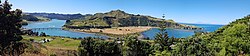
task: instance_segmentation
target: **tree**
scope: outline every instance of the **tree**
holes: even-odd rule
[[[159,47],[160,51],[166,50],[165,49],[169,50],[171,48],[169,46],[172,44],[168,44],[168,38],[169,40],[168,35],[166,31],[166,29],[164,18],[163,21],[162,21],[159,31],[160,29],[160,32],[156,34],[155,38],[155,42],[160,45],[160,49]],[[163,18],[165,17],[163,13]]]
[[[40,36],[42,36],[46,37],[47,36],[46,33],[42,32],[41,31]]]
[[[205,45],[209,43],[205,42],[205,40],[200,39],[202,38],[194,37],[188,37],[190,38],[186,38],[179,43],[175,44],[177,45],[175,46],[173,52],[172,50],[172,55],[175,56],[183,56],[187,55],[194,56],[214,56],[211,52],[213,51],[207,47],[207,46]]]
[[[250,48],[249,50],[250,44],[249,45],[250,41],[249,27],[250,27],[249,23],[250,21],[250,17],[248,16],[241,19],[237,19],[236,21],[232,22],[228,25],[224,26],[223,27],[219,29],[214,32],[207,33],[201,34],[197,34],[191,37],[187,38],[186,38],[176,45],[172,53],[173,55],[174,56],[186,56],[184,55],[191,56],[227,56],[246,56],[250,55]]]
[[[21,19],[20,20],[22,11],[19,9],[14,10],[16,11],[10,11],[12,5],[8,3],[8,1],[6,0],[5,2],[0,5],[0,56],[2,55],[6,56],[4,55],[19,55],[23,53],[24,51],[24,47],[26,46],[22,43],[18,41],[22,40],[20,28],[21,28],[21,23],[20,25]],[[0,2],[1,4],[1,0]]]
[[[92,44],[93,46],[94,40],[90,37],[86,37],[88,38],[84,38],[81,42],[80,46],[79,47],[79,55],[82,56],[91,56],[89,55],[94,54]]]
[[[138,40],[135,36],[128,36],[130,37],[126,37],[124,40],[123,47],[122,45],[122,50],[123,56],[149,56],[147,55],[151,54],[151,50],[153,49],[149,48],[152,46],[147,42],[142,41]]]
[[[117,42],[116,44],[116,41],[113,41],[109,42],[111,41],[107,41],[97,38],[95,38],[95,39],[91,37],[86,37],[88,38],[84,38],[81,42],[81,43],[79,47],[79,55],[82,56],[121,56],[120,46]]]

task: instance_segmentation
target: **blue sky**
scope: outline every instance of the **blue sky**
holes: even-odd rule
[[[110,12],[108,11],[119,9],[124,11],[128,13],[137,14],[148,15],[159,18],[163,15],[161,14],[166,14],[166,19],[172,19],[176,21],[177,22],[190,23],[211,24],[227,24],[230,22],[243,17],[250,14],[250,0],[10,0],[10,3],[13,4],[13,8],[15,9],[17,8],[21,9],[25,12],[39,12],[60,13],[64,13],[64,14],[68,13],[72,14],[76,13],[87,14],[92,14],[100,12]]]

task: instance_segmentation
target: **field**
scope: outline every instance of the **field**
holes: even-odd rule
[[[72,55],[77,55],[77,49],[80,43],[80,40],[76,40],[68,38],[52,37],[45,37],[29,36],[23,36],[23,40],[21,40],[29,45],[27,49],[26,47],[26,54],[25,52],[24,56],[29,55],[29,56],[31,55],[39,55],[37,54],[44,56],[42,55],[46,55],[46,56],[54,54],[62,56],[60,55],[67,55],[65,56]],[[54,39],[49,42],[44,43],[40,43],[38,42],[43,40],[44,39]],[[30,42],[30,39],[34,39],[34,42]],[[34,53],[35,51],[35,54]]]

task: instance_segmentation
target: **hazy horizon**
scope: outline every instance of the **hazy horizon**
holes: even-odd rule
[[[80,0],[76,0],[72,1],[68,0],[10,0],[9,2],[13,5],[13,9],[21,9],[25,12],[32,12],[30,13],[37,12],[55,13],[70,14],[78,14],[76,13],[86,14],[103,13],[108,12],[112,10],[116,10],[119,9],[131,14],[137,14],[146,15],[154,17],[161,18],[162,14],[166,14],[166,18],[164,19],[172,19],[177,22],[186,23],[210,24],[222,24],[224,25],[237,19],[241,18],[250,14],[250,8],[246,6],[250,5],[250,1],[244,0],[208,0],[210,1],[196,0],[189,1],[183,0],[159,0],[155,1],[149,0],[135,0],[137,1],[129,0]]]

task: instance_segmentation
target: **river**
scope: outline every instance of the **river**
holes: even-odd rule
[[[40,32],[38,33],[43,32],[47,34],[47,35],[54,36],[58,36],[71,37],[75,38],[90,37],[94,37],[107,38],[107,36],[95,34],[94,33],[90,33],[76,32],[69,31],[60,29],[41,29],[39,30],[31,30],[35,32]],[[31,22],[27,25],[22,27],[30,29],[35,28],[63,28],[61,27],[65,24],[66,20],[62,20],[52,19],[51,21],[47,22]]]

